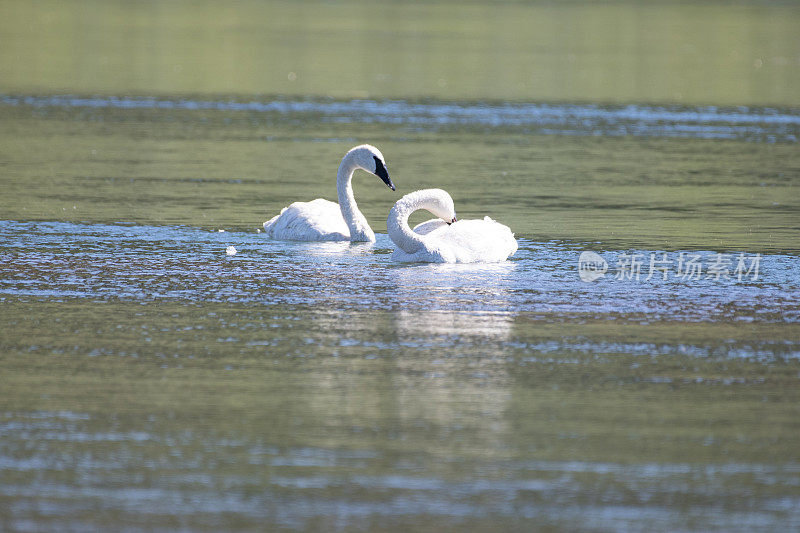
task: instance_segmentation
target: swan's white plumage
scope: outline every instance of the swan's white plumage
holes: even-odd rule
[[[417,225],[413,228],[413,232],[418,234],[425,235],[430,233],[436,230],[448,226],[447,222],[439,218],[435,218],[421,223]]]
[[[399,200],[391,210],[387,223],[390,238],[397,246],[392,255],[393,260],[407,262],[466,263],[504,261],[516,252],[518,245],[510,229],[487,216],[483,219],[463,220],[449,224],[445,221],[456,219],[452,199],[447,192],[440,189],[429,189],[410,193]],[[411,230],[408,225],[409,214],[419,209],[426,209],[441,218],[422,223]]]
[[[360,211],[355,201],[351,182],[354,171],[359,168],[377,175],[394,191],[394,186],[388,176],[383,156],[376,147],[368,145],[360,145],[350,150],[343,158],[337,173],[337,191],[339,204],[323,199],[318,199],[308,202],[295,202],[282,209],[280,213],[263,224],[265,233],[271,238],[283,240],[308,241],[356,241],[375,242],[375,236],[366,219]]]
[[[295,202],[282,209],[279,215],[264,223],[264,230],[271,237],[284,240],[307,241],[335,241],[350,240],[350,231],[342,215],[339,204],[323,199],[316,199],[310,202]]]

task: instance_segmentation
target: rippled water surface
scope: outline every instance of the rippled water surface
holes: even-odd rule
[[[396,265],[388,259],[392,243],[381,233],[376,244],[276,243],[255,232],[222,232],[194,228],[34,222],[2,222],[3,365],[6,394],[0,419],[6,526],[11,529],[80,529],[123,523],[150,528],[378,528],[495,527],[524,528],[529,524],[598,529],[769,529],[800,525],[796,425],[800,346],[800,261],[792,255],[759,255],[759,269],[740,280],[681,279],[677,272],[617,280],[613,271],[591,283],[580,281],[577,265],[582,243],[520,241],[520,249],[510,262],[490,265]],[[654,254],[653,250],[599,250],[612,266],[622,254]],[[715,253],[701,252],[702,262],[711,265]]]
[[[569,135],[677,137],[783,142],[797,142],[800,134],[800,113],[795,109],[755,108],[743,107],[733,108],[669,106],[615,106],[548,104],[512,104],[432,102],[418,103],[393,100],[351,100],[347,101],[321,100],[228,101],[204,101],[193,99],[176,99],[55,96],[41,97],[5,95],[1,97],[3,104],[13,106],[30,106],[37,109],[60,108],[95,109],[200,110],[248,112],[272,118],[272,114],[303,119],[310,116],[324,123],[347,123],[358,122],[402,125],[437,131],[454,126],[503,128],[505,132]]]
[[[790,4],[580,3],[423,3],[359,2],[4,2],[0,30],[0,531],[297,531],[786,531],[800,529],[800,123],[797,7]],[[394,264],[385,225],[388,211],[401,194],[435,185],[451,192],[461,219],[491,216],[514,229],[520,250],[505,263],[469,265]],[[355,197],[378,236],[375,244],[278,242],[258,233],[261,223],[294,200],[335,199],[335,171],[345,150],[366,141],[381,148],[397,193],[362,171],[354,176]]]
[[[519,237],[520,248],[511,260],[502,263],[410,266],[392,262],[389,255],[394,246],[386,234],[379,234],[377,243],[297,243],[271,240],[258,233],[210,232],[197,228],[1,222],[0,227],[6,264],[3,293],[16,296],[54,298],[85,298],[103,301],[125,298],[144,303],[173,301],[295,306],[306,310],[328,305],[342,311],[399,311],[413,320],[414,315],[441,312],[469,320],[470,313],[496,325],[509,324],[517,313],[538,313],[551,322],[576,315],[598,318],[626,316],[634,320],[794,323],[800,321],[800,261],[795,256],[701,252],[668,252],[643,250],[601,250],[612,270],[593,282],[582,281],[578,272],[581,243],[535,242]],[[636,254],[641,265],[635,270],[624,266],[626,257]],[[718,255],[723,263],[718,274],[713,266]],[[699,271],[690,271],[688,263],[693,256]],[[234,256],[225,252],[233,245]],[[678,271],[681,255],[685,265]]]

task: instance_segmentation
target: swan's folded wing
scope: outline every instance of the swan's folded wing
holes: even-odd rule
[[[455,256],[457,262],[490,262],[503,261],[516,252],[518,245],[510,228],[493,220],[489,217],[485,217],[482,221],[477,219],[459,221],[430,234],[440,240],[440,248],[450,250]]]
[[[265,230],[270,237],[278,239],[302,241],[341,240],[350,240],[350,232],[343,218],[338,204],[324,199],[317,199],[310,202],[295,202],[282,210],[281,214],[264,224]]]
[[[421,223],[417,225],[413,228],[413,232],[418,234],[425,235],[430,233],[436,230],[447,227],[447,223],[443,220],[439,218],[435,218]]]

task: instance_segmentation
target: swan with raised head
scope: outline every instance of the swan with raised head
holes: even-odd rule
[[[273,239],[303,241],[344,241],[375,242],[375,236],[366,219],[357,206],[352,189],[352,178],[356,169],[361,169],[376,175],[390,188],[394,191],[395,187],[388,175],[384,158],[380,151],[373,146],[365,144],[353,148],[344,156],[338,169],[337,178],[338,204],[327,200],[318,198],[310,202],[295,202],[286,207],[277,215],[263,224],[265,233]]]
[[[391,256],[393,260],[407,262],[466,263],[504,261],[516,252],[519,245],[508,227],[493,220],[487,216],[483,219],[465,220],[457,220],[453,200],[446,191],[439,189],[426,189],[410,193],[401,198],[391,210],[387,222],[388,234],[397,247]],[[424,209],[439,217],[419,224],[413,230],[409,227],[408,218],[415,210]]]

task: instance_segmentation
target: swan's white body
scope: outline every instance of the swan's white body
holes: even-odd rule
[[[267,235],[275,239],[302,241],[336,241],[351,240],[351,232],[342,214],[339,204],[323,199],[316,199],[309,202],[295,202],[282,209],[279,215],[264,223],[264,229]],[[361,240],[374,241],[374,232],[373,239],[368,237]]]
[[[489,218],[457,221],[452,199],[448,193],[440,189],[426,189],[407,194],[397,202],[390,212],[387,224],[389,236],[397,246],[391,257],[395,261],[410,262],[464,263],[504,261],[516,252],[518,245],[514,236],[508,227]],[[418,225],[412,230],[407,223],[410,214],[419,209],[425,209],[440,217]]]
[[[337,182],[338,204],[324,199],[318,199],[308,202],[295,202],[286,207],[277,215],[263,224],[265,233],[271,238],[283,240],[308,241],[352,241],[375,242],[375,236],[366,219],[357,207],[352,188],[352,176],[356,169],[362,169],[377,175],[393,190],[395,189],[386,170],[383,156],[377,148],[369,145],[361,145],[350,150],[343,158],[337,173]]]

